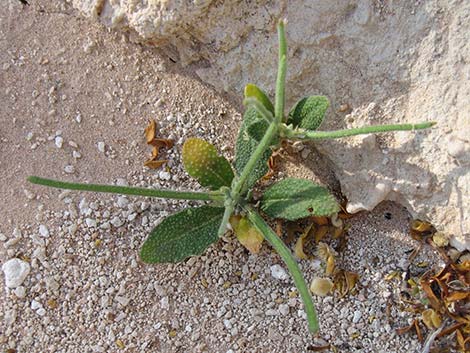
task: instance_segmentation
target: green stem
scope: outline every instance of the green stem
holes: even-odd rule
[[[59,181],[35,176],[31,176],[26,179],[31,183],[51,187],[65,189],[98,192],[132,195],[151,197],[177,199],[212,201],[223,201],[223,195],[217,192],[210,193],[204,192],[175,191],[162,189],[164,190],[133,187],[107,185],[75,183]]]
[[[284,21],[280,20],[278,24],[279,57],[278,70],[276,85],[275,104],[275,119],[278,123],[282,122],[284,114],[285,90],[286,67],[287,63],[287,47],[285,34],[284,27]]]
[[[317,315],[312,299],[303,276],[298,265],[291,252],[284,243],[265,222],[257,212],[250,208],[246,207],[249,219],[258,230],[263,234],[266,239],[282,258],[291,274],[295,284],[298,289],[304,304],[310,332],[315,333],[319,330],[319,327]]]
[[[269,147],[274,136],[279,133],[279,127],[283,117],[284,101],[284,90],[286,71],[286,54],[287,48],[284,27],[284,21],[280,20],[278,26],[279,48],[279,65],[276,86],[275,109],[275,119],[270,124],[263,138],[258,145],[245,166],[239,178],[234,180],[234,183],[232,187],[232,199],[237,200],[241,192],[245,190],[245,184],[248,177],[252,172],[255,167],[257,162],[265,151]],[[269,116],[264,116],[265,119],[269,120]],[[263,111],[258,111],[259,113],[263,115]]]
[[[332,139],[363,134],[387,132],[392,131],[410,131],[429,128],[436,124],[435,122],[424,122],[426,123],[410,124],[380,125],[349,129],[332,131],[312,131],[300,129],[292,129],[284,125],[284,126],[281,130],[281,136],[290,139],[302,140],[325,139]]]

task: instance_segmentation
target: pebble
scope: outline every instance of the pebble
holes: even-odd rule
[[[171,179],[171,175],[170,173],[165,171],[161,171],[159,174],[159,178],[162,180],[166,180],[167,181]]]
[[[20,299],[25,297],[26,295],[26,291],[25,287],[21,286],[19,286],[14,290],[14,295],[15,293],[16,297],[20,298]]]
[[[105,143],[101,141],[97,143],[97,147],[99,151],[100,152],[104,153],[105,151]]]
[[[97,223],[95,219],[90,218],[86,218],[85,221],[88,227],[96,227],[97,225]]]
[[[74,167],[71,165],[66,165],[64,168],[65,173],[70,174],[72,174],[74,171]]]
[[[124,221],[120,218],[117,216],[115,216],[110,222],[113,226],[117,228],[123,225],[124,223]]]
[[[281,304],[280,306],[279,304],[279,312],[282,314],[280,315],[287,316],[289,313],[289,305],[285,304]]]
[[[39,232],[42,237],[49,237],[50,233],[48,229],[45,225],[40,225],[39,228]]]
[[[272,277],[279,280],[287,280],[289,277],[285,270],[279,265],[277,263],[276,265],[272,265],[270,268]]]
[[[360,321],[362,314],[362,312],[358,310],[356,310],[355,312],[354,310],[354,314],[353,317],[352,322],[356,324],[357,323]]]
[[[55,143],[56,147],[60,149],[61,147],[62,149],[63,143],[63,138],[60,136],[56,136],[55,139]]]
[[[2,265],[2,270],[5,276],[5,283],[8,288],[16,288],[20,286],[29,274],[30,270],[30,265],[26,262],[17,258],[14,258],[9,260]]]

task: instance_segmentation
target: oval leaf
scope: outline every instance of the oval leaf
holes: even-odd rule
[[[232,227],[237,238],[242,245],[252,253],[255,254],[259,253],[262,243],[264,239],[263,235],[257,230],[247,218],[248,217],[236,216],[235,215],[230,217],[230,223]]]
[[[230,186],[234,175],[230,163],[223,156],[219,156],[215,147],[211,144],[201,139],[195,138],[190,138],[184,143],[182,156],[184,166],[189,175],[197,179],[200,184],[213,190],[216,190],[223,186]]]
[[[251,125],[260,121],[264,121],[262,117],[256,110],[255,108],[250,107],[245,111],[244,118],[237,137],[236,146],[235,169],[238,175],[240,175],[251,156],[255,150],[259,143],[248,131],[248,129]],[[266,174],[269,169],[267,163],[272,153],[271,149],[267,149],[257,162],[253,171],[247,179],[247,184],[248,188],[252,188],[256,182]],[[258,131],[257,135],[265,133],[265,129],[264,131]]]
[[[274,107],[271,101],[268,97],[265,92],[255,85],[253,84],[248,84],[245,86],[245,90],[244,92],[245,98],[254,98],[258,100],[264,107],[274,115]]]
[[[217,233],[219,227],[224,213],[224,208],[218,208],[206,206],[195,208],[189,208],[168,217],[155,227],[143,245],[140,254],[141,260],[146,263],[172,263],[179,262],[188,257],[202,254],[206,248],[219,239]]]
[[[311,216],[329,216],[339,211],[339,207],[335,199],[326,188],[318,185],[308,180],[291,178],[288,178],[276,183],[266,190],[261,201],[261,209],[268,215],[274,218],[280,218],[290,220],[295,220]]]
[[[292,124],[296,128],[300,128],[308,130],[316,130],[321,124],[324,118],[326,111],[329,106],[329,102],[327,98],[323,96],[309,96],[311,97],[306,97],[297,102],[290,112],[288,117],[287,124]]]

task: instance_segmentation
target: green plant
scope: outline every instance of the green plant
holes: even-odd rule
[[[210,245],[218,240],[226,231],[228,223],[232,222],[237,236],[242,243],[256,242],[263,237],[273,246],[287,266],[303,300],[311,332],[316,332],[319,327],[315,309],[303,276],[290,250],[259,214],[252,198],[252,188],[268,171],[267,161],[282,139],[297,140],[310,140],[389,131],[422,129],[431,127],[433,123],[371,126],[356,129],[332,131],[316,131],[322,122],[329,105],[327,97],[315,96],[303,98],[295,105],[288,115],[284,116],[284,89],[286,70],[286,42],[284,30],[284,22],[280,21],[278,26],[279,46],[279,63],[274,106],[263,91],[253,84],[246,85],[244,102],[246,110],[236,143],[236,154],[233,168],[225,158],[218,155],[214,146],[200,139],[192,138],[186,141],[183,148],[183,161],[186,171],[203,186],[209,188],[210,192],[187,192],[104,185],[69,183],[32,176],[27,179],[32,183],[64,189],[136,195],[152,197],[207,201],[208,205],[187,208],[167,218],[155,227],[141,249],[140,256],[145,263],[156,263],[179,262],[190,256],[199,255]],[[339,206],[327,189],[307,180],[288,178],[274,184],[265,191],[258,206],[268,217],[296,220],[310,216],[333,216],[339,211]]]

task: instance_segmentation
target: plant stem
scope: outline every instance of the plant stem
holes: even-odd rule
[[[287,47],[285,34],[284,27],[284,20],[280,20],[278,24],[279,57],[278,70],[276,85],[275,102],[275,119],[278,123],[282,122],[284,114],[285,90],[286,67],[287,63]]]
[[[363,134],[387,132],[392,131],[410,131],[429,128],[436,124],[435,122],[424,122],[426,123],[410,124],[403,124],[385,125],[369,126],[358,128],[330,131],[312,131],[300,129],[292,129],[285,126],[281,130],[281,136],[290,139],[300,140],[331,139]]]
[[[210,193],[206,192],[177,191],[162,189],[153,189],[134,187],[108,185],[94,184],[89,184],[66,182],[43,178],[35,176],[31,176],[26,179],[31,183],[51,187],[65,189],[98,192],[121,194],[142,196],[162,198],[191,200],[214,201],[223,201],[223,195],[217,192]]]
[[[304,278],[296,261],[291,252],[284,243],[272,229],[268,226],[260,215],[256,211],[251,208],[245,207],[249,219],[258,230],[263,234],[266,239],[282,258],[291,274],[295,284],[298,289],[304,304],[310,332],[315,334],[319,329],[317,314],[310,294]]]
[[[279,48],[279,65],[276,86],[275,109],[275,119],[271,122],[262,139],[246,164],[239,178],[234,180],[234,184],[231,192],[233,200],[237,200],[241,192],[245,191],[244,187],[248,177],[252,172],[258,160],[270,145],[273,138],[279,131],[279,127],[283,117],[284,101],[284,90],[286,70],[286,41],[284,29],[284,21],[280,20],[278,26]],[[269,120],[269,116],[264,116],[265,120]],[[257,112],[263,114],[262,110]]]

